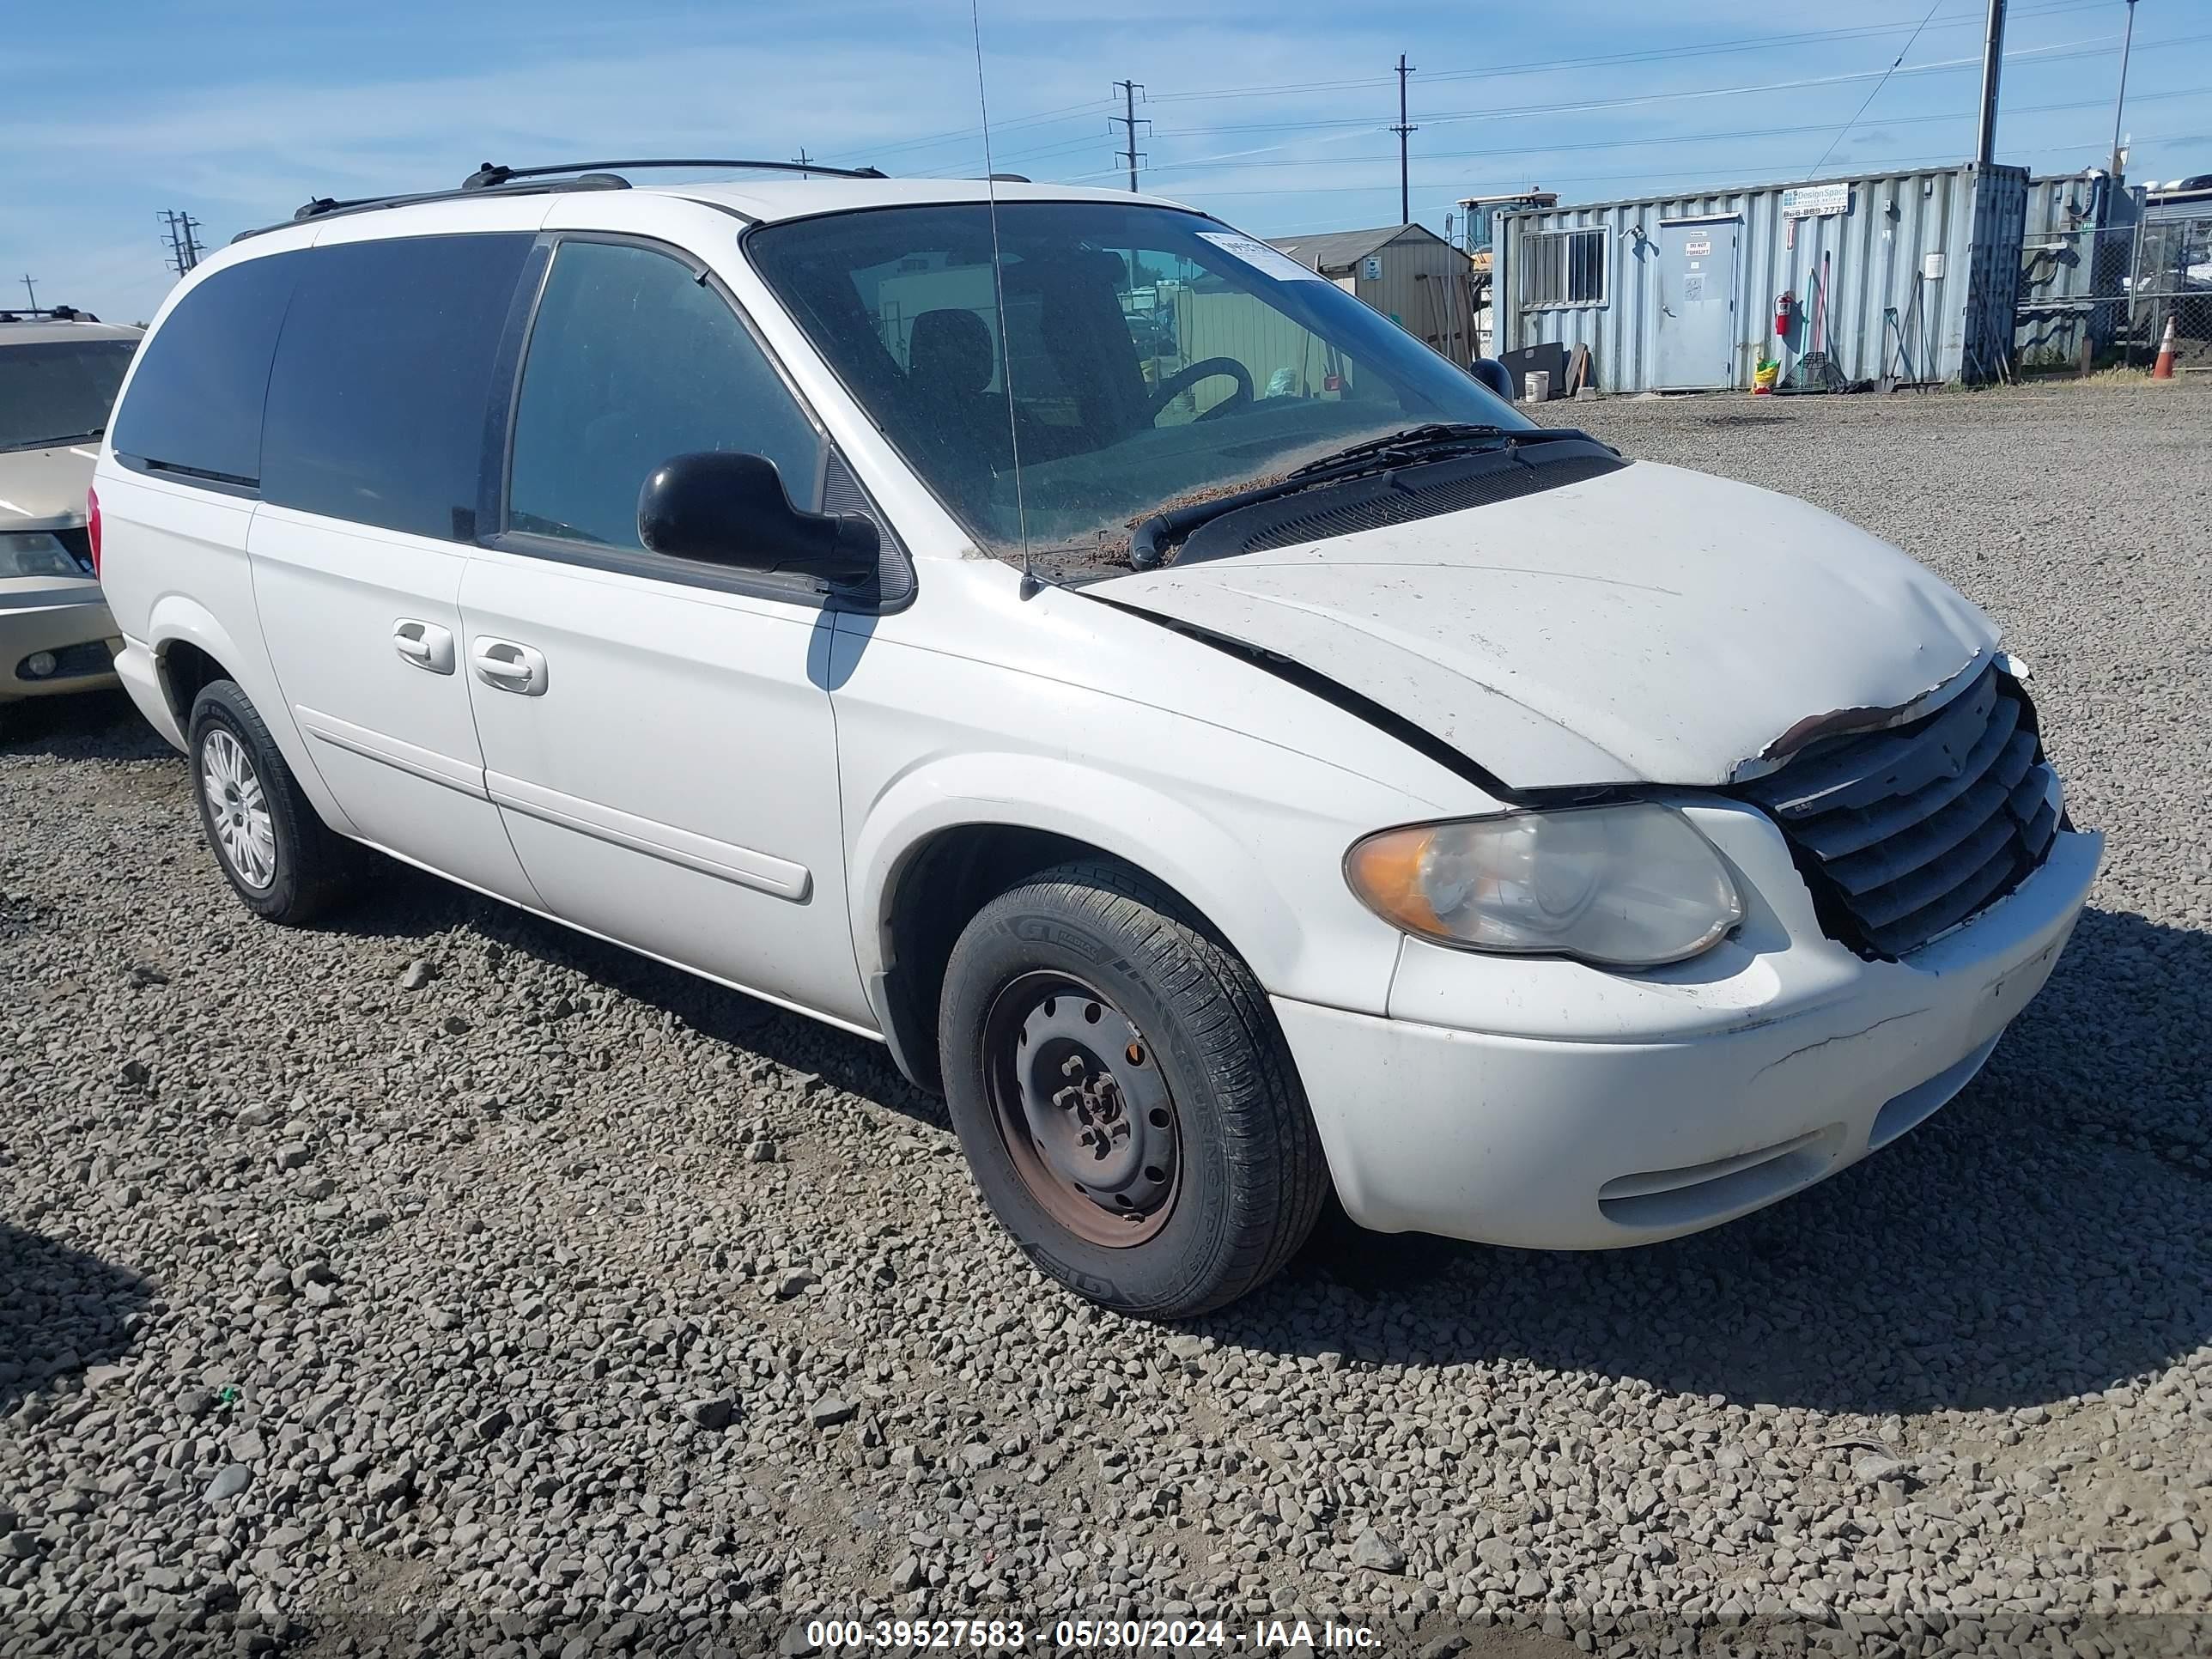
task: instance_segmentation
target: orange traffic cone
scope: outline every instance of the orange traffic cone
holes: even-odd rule
[[[2176,332],[2172,316],[2169,314],[2160,346],[2151,376],[2154,380],[2170,380],[2173,378],[2176,351]]]

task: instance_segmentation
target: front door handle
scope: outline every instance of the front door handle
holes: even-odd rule
[[[542,652],[516,642],[488,636],[478,636],[471,641],[471,662],[480,681],[496,689],[527,696],[543,696],[547,687],[547,665]]]
[[[450,675],[455,671],[455,651],[453,633],[442,627],[416,619],[404,618],[396,620],[392,632],[393,645],[400,656],[412,665],[434,673]]]

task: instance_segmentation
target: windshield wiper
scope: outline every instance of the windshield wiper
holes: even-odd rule
[[[1474,451],[1570,439],[1591,442],[1588,434],[1574,428],[1508,428],[1481,423],[1433,422],[1415,426],[1340,449],[1303,465],[1275,479],[1243,490],[1218,495],[1133,523],[1128,561],[1139,571],[1158,568],[1170,549],[1203,525],[1235,511],[1306,489]]]
[[[33,439],[12,441],[0,447],[11,451],[52,447],[104,435],[105,427],[98,427],[87,431],[50,435]]]
[[[1587,435],[1570,428],[1508,428],[1492,424],[1430,422],[1338,450],[1293,470],[1287,477],[1294,479],[1325,471],[1332,472],[1348,463],[1363,462],[1396,465],[1405,460],[1436,459],[1440,453],[1492,447],[1503,441],[1507,446]]]

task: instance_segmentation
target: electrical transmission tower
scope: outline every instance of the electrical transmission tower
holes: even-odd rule
[[[1407,77],[1416,70],[1408,64],[1402,52],[1395,67],[1399,87],[1399,122],[1389,130],[1398,134],[1401,151],[1401,224],[1411,223],[1407,141],[1408,135],[1418,129],[1408,122]]]
[[[186,213],[172,210],[162,212],[172,253],[168,264],[179,276],[185,275],[197,265],[203,252],[193,234],[201,223]]]
[[[1139,125],[1150,125],[1149,120],[1141,121],[1133,114],[1137,96],[1143,89],[1143,84],[1125,80],[1112,83],[1124,94],[1125,112],[1122,117],[1109,117],[1109,125],[1121,125],[1125,130],[1125,147],[1115,154],[1127,166],[1129,191],[1138,191],[1138,167],[1145,156],[1135,149]]]

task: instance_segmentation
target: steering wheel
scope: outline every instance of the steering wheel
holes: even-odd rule
[[[1196,362],[1175,373],[1154,389],[1146,410],[1147,423],[1154,422],[1170,403],[1184,390],[1200,380],[1218,375],[1226,375],[1237,381],[1237,391],[1230,397],[1195,417],[1200,421],[1212,418],[1228,410],[1249,404],[1254,399],[1254,382],[1249,370],[1239,361],[1227,356],[1215,356]]]

